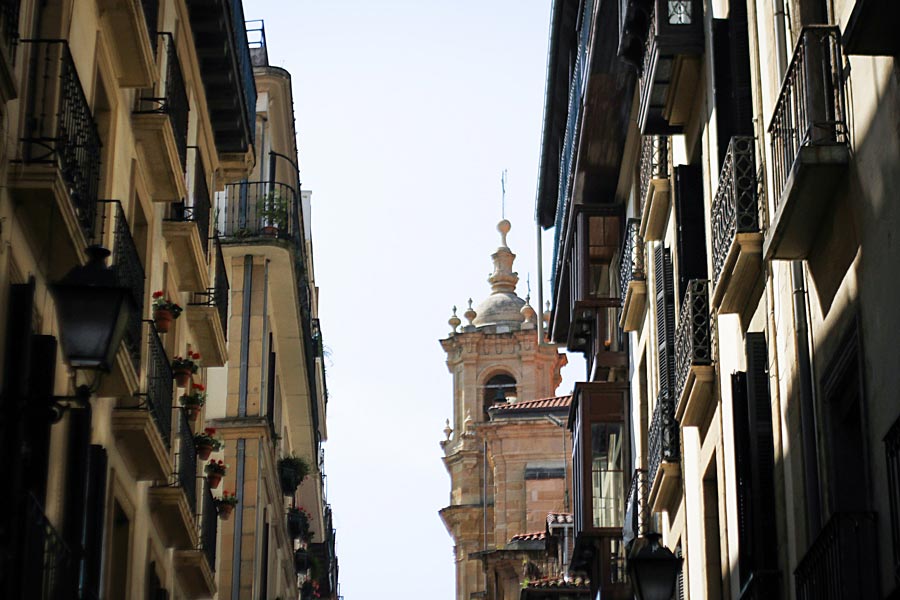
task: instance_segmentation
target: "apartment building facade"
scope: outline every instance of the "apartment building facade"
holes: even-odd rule
[[[0,6],[0,107],[4,132],[0,157],[0,233],[0,332],[2,359],[2,468],[8,491],[0,529],[0,597],[12,598],[158,598],[266,597],[233,594],[221,575],[231,567],[221,524],[226,523],[222,488],[199,458],[210,451],[198,441],[227,390],[216,388],[215,372],[225,366],[244,326],[233,302],[235,284],[213,211],[214,195],[258,169],[257,87],[241,2],[220,0],[23,1]],[[325,508],[314,511],[322,524],[313,542],[327,545],[333,537]],[[303,581],[292,574],[283,578],[285,598]],[[253,495],[243,489],[237,493],[238,508]],[[230,460],[231,435],[221,456]]]
[[[898,21],[894,3],[844,0],[589,1],[554,2],[536,216],[543,227],[556,227],[551,338],[586,356],[587,374],[575,391],[570,426],[574,429],[576,520],[575,564],[591,570],[593,594],[625,598],[641,591],[638,556],[658,532],[679,568],[671,581],[675,595],[687,598],[879,598],[896,596],[900,530],[895,389],[898,375],[889,348],[899,320],[890,308],[898,253],[890,232],[897,218],[898,92],[891,25]],[[623,507],[617,515],[600,510],[612,500]]]

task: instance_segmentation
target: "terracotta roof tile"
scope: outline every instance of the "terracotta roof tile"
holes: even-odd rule
[[[515,535],[510,539],[510,543],[518,541],[538,541],[545,540],[547,536],[545,531],[536,532],[520,534]]]
[[[493,405],[489,410],[494,411],[519,410],[538,410],[554,408],[566,408],[571,405],[572,395],[562,396],[522,401],[511,403]]]
[[[578,590],[589,590],[590,580],[582,576],[570,576],[567,581],[566,577],[553,577],[545,578],[528,582],[528,587],[533,588],[552,588]]]

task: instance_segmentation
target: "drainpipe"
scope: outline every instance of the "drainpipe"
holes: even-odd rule
[[[543,313],[544,309],[543,292],[543,277],[542,254],[542,235],[541,226],[536,216],[535,220],[536,234],[537,262],[537,291],[538,297],[537,318],[538,346],[546,346],[545,340]]]
[[[807,531],[809,540],[818,532],[821,522],[821,509],[819,491],[818,462],[816,435],[815,403],[809,345],[809,333],[807,315],[807,301],[803,261],[792,261],[790,266],[793,302],[794,324],[794,339],[797,350],[797,356],[799,383],[798,395],[800,403],[802,445],[804,461],[804,481],[807,509]],[[785,36],[785,19],[784,0],[778,0],[774,15],[775,40],[777,50],[776,55],[779,77],[783,79],[787,69],[787,46]]]

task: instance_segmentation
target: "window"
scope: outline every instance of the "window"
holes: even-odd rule
[[[591,435],[592,505],[593,527],[621,527],[624,510],[623,504],[625,496],[624,489],[622,443],[622,423],[591,423]]]

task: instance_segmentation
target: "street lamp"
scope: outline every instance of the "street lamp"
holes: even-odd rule
[[[682,559],[677,557],[667,548],[659,543],[661,535],[652,531],[636,541],[636,551],[628,561],[628,572],[633,588],[636,600],[670,600],[674,591],[677,577],[682,565]]]
[[[110,251],[100,246],[92,246],[86,249],[89,259],[86,265],[74,267],[62,280],[49,286],[55,301],[60,328],[59,336],[66,362],[73,369],[82,369],[109,372],[125,331],[129,318],[135,309],[129,290],[118,284],[115,271],[105,264]]]

